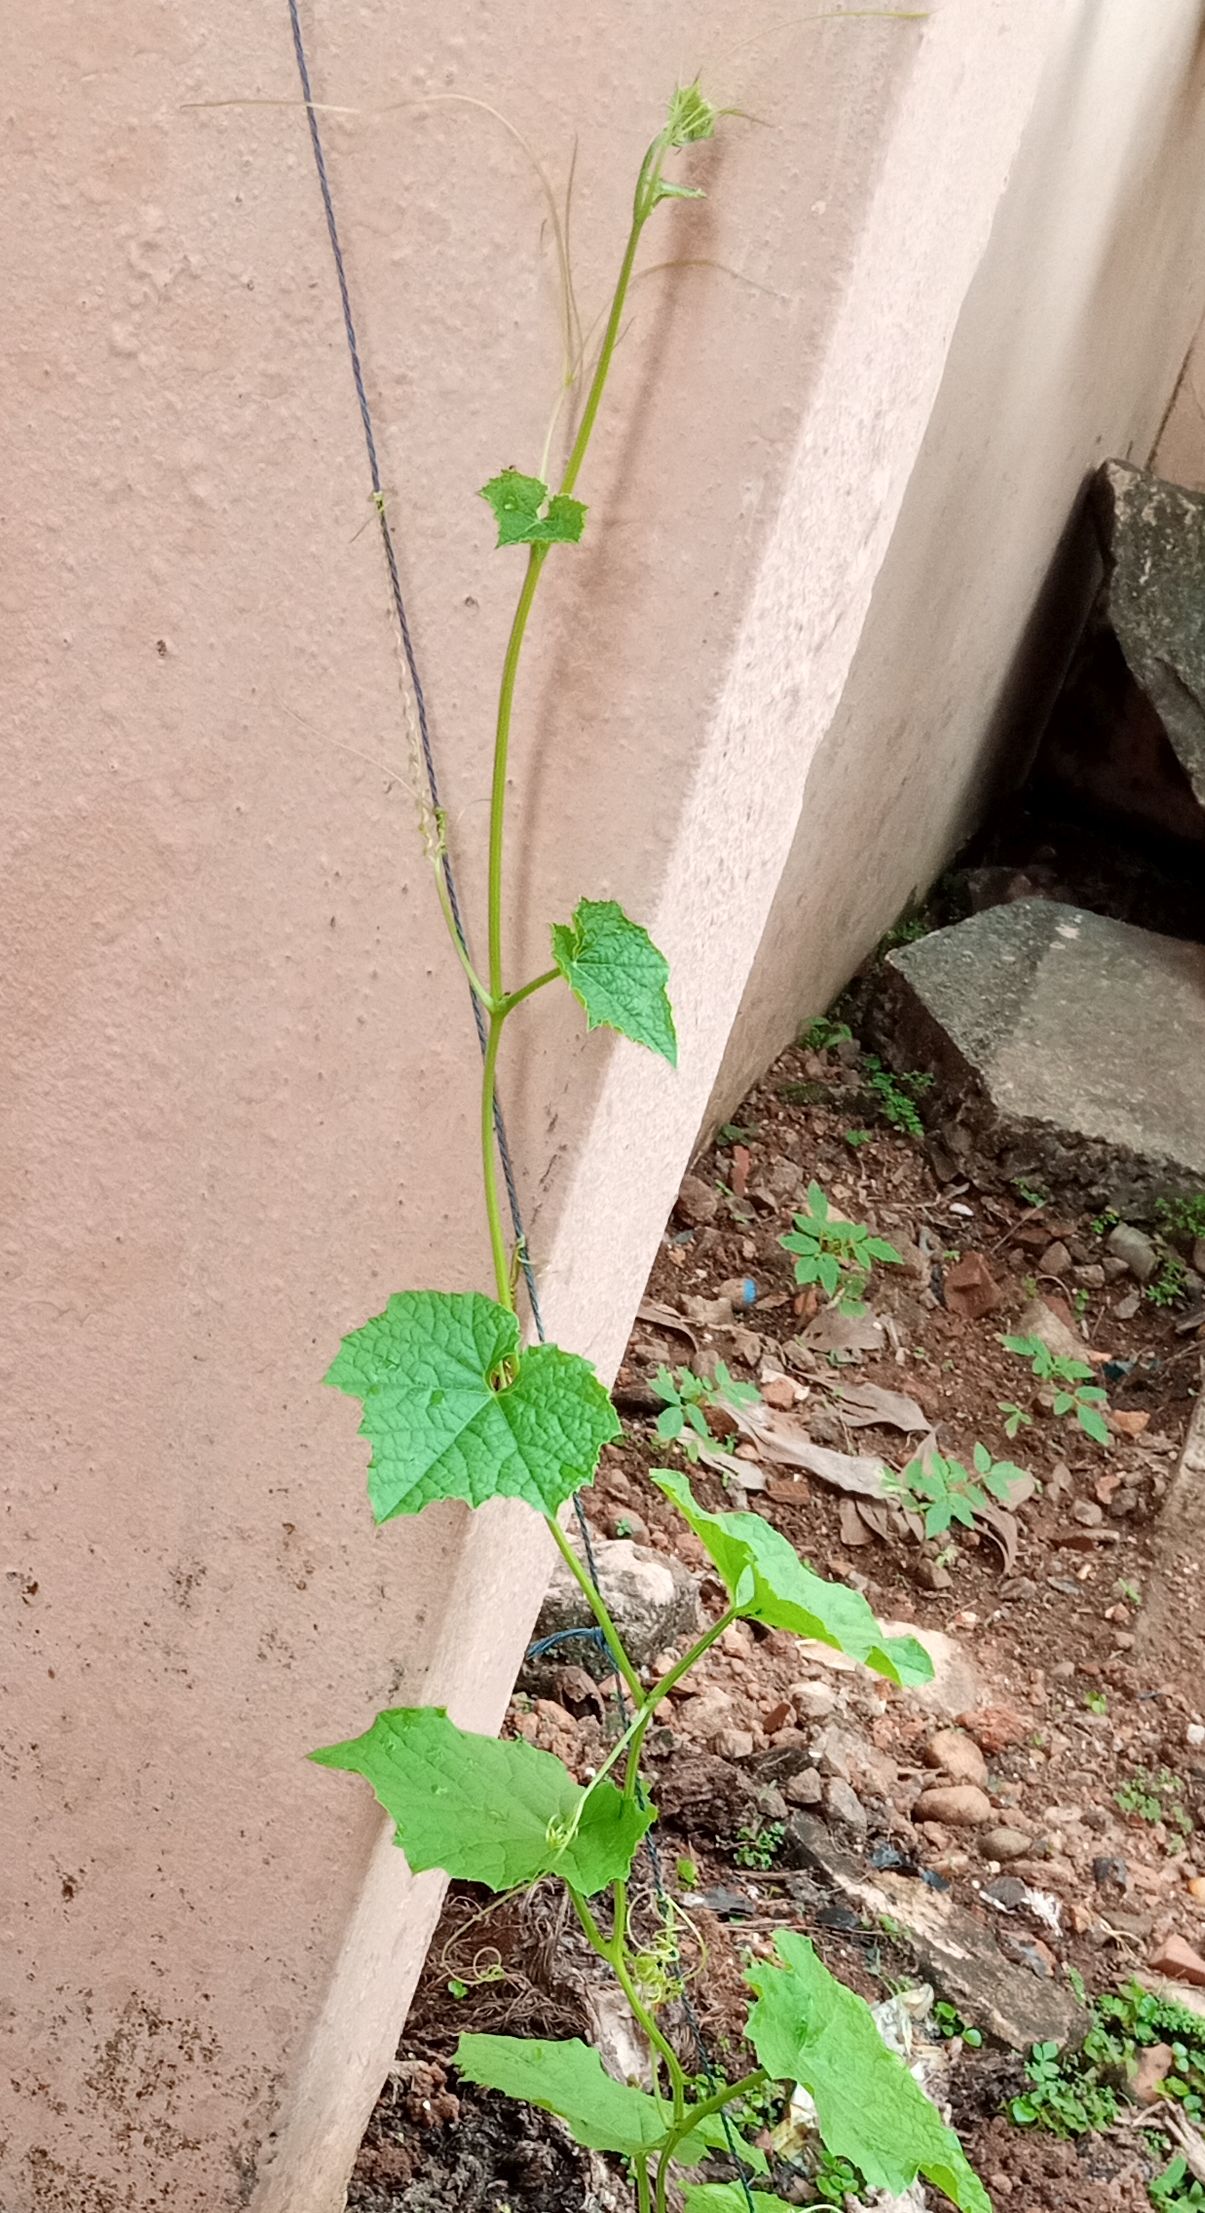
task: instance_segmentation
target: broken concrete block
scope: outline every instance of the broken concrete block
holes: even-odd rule
[[[933,1067],[986,1162],[995,1162],[1002,1182],[1019,1176],[1139,1215],[1167,1192],[1191,1193],[1205,1184],[1205,947],[1154,934],[1078,908],[1034,899],[991,909],[890,953],[885,964],[887,1048],[900,1065]]]
[[[863,1863],[841,1847],[821,1823],[801,1814],[791,1823],[791,1865],[821,1872],[867,1926],[892,1922],[905,1930],[923,1974],[941,1996],[957,2006],[964,2019],[1019,2052],[1040,2041],[1062,2044],[1077,2039],[1087,2027],[1087,2014],[1056,1980],[1045,1981],[1002,1957],[994,1930],[944,1892],[936,1891],[921,1881],[886,1872],[870,1876]]]
[[[1183,489],[1131,464],[1110,460],[1099,470],[1092,500],[1107,571],[1103,614],[1119,645],[1130,674],[1154,710],[1200,807],[1205,807],[1205,495]]]

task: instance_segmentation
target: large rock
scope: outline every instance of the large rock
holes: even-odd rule
[[[925,1978],[971,2023],[1019,2053],[1047,2040],[1060,2044],[1078,2040],[1089,2020],[1071,1993],[1055,1981],[1039,1981],[1029,1968],[1006,1961],[997,1944],[995,1927],[924,1882],[886,1872],[871,1876],[862,1862],[843,1849],[821,1823],[801,1813],[791,1821],[782,1854],[787,1867],[819,1871],[868,1928],[892,1924],[904,1929]]]
[[[1158,1195],[1205,1187],[1205,948],[1051,901],[1031,900],[994,908],[890,953],[886,965],[888,1049],[899,1065],[932,1067],[940,1076],[955,1119],[972,1131],[982,1157],[995,1160],[1002,1179],[1022,1178],[1133,1212],[1149,1211]]]
[[[698,1585],[678,1560],[626,1539],[602,1539],[594,1537],[593,1548],[598,1584],[630,1658],[638,1666],[646,1665],[696,1626],[698,1617]],[[595,1619],[574,1576],[558,1557],[534,1633],[534,1645],[554,1638],[559,1641],[546,1652],[528,1656],[520,1675],[520,1686],[539,1690],[550,1672],[572,1660],[600,1678],[612,1672],[612,1663],[604,1648],[587,1638],[564,1633],[592,1629]],[[575,1527],[569,1532],[576,1549],[580,1549]]]
[[[1183,489],[1131,464],[1110,460],[1097,473],[1093,504],[1107,572],[1103,610],[1132,678],[1153,709],[1200,806],[1205,809],[1205,495]]]

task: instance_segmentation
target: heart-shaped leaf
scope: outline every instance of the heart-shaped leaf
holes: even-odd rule
[[[367,1486],[376,1521],[418,1511],[433,1500],[455,1498],[477,1507],[493,1497],[515,1497],[551,1515],[581,1486],[591,1481],[603,1445],[620,1434],[621,1425],[589,1361],[546,1344],[520,1352],[516,1315],[479,1293],[396,1293],[383,1312],[346,1337],[325,1381],[363,1403],[360,1431],[373,1444]]]
[[[503,1891],[553,1872],[588,1896],[628,1874],[637,1845],[655,1817],[655,1808],[624,1796],[606,1779],[585,1793],[559,1759],[520,1740],[503,1740],[460,1730],[441,1708],[395,1709],[379,1714],[363,1736],[310,1754],[316,1764],[363,1774],[396,1824],[396,1839],[415,1874],[438,1867],[453,1877]]]
[[[815,2103],[820,2135],[827,2150],[856,2164],[871,2187],[900,2195],[922,2174],[966,2213],[991,2213],[990,2201],[953,2131],[949,2129],[901,2059],[886,2046],[866,2002],[827,1973],[809,1941],[793,1931],[781,1931],[774,1940],[782,1965],[758,1965],[746,1977],[759,1996],[748,2017],[746,2034],[771,2078],[801,2084]]]
[[[677,1062],[677,1042],[672,1011],[666,989],[669,965],[642,927],[632,922],[615,901],[579,901],[571,924],[552,926],[553,959],[586,1012],[588,1030],[604,1025],[661,1055],[674,1067]]]
[[[839,1649],[897,1684],[919,1684],[931,1680],[934,1667],[916,1638],[887,1638],[865,1598],[851,1587],[825,1580],[806,1567],[787,1539],[760,1516],[750,1513],[710,1513],[698,1505],[684,1476],[672,1470],[652,1471],[657,1484],[669,1496],[703,1544],[742,1615]]]
[[[481,496],[491,505],[498,525],[497,547],[521,544],[578,543],[581,538],[587,508],[579,501],[564,494],[551,494],[547,485],[512,468],[501,472],[482,488]]]

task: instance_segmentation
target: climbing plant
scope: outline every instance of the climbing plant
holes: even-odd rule
[[[757,1514],[706,1511],[680,1472],[655,1477],[705,1549],[728,1596],[720,1614],[654,1684],[642,1684],[599,1591],[557,1518],[621,1428],[608,1395],[587,1359],[550,1343],[523,1344],[515,1306],[516,1256],[509,1247],[499,1195],[494,1111],[500,1046],[511,1017],[536,992],[563,981],[581,1005],[590,1030],[604,1025],[675,1064],[677,1045],[664,956],[614,900],[582,898],[569,921],[552,926],[549,969],[514,989],[504,975],[505,804],[509,745],[521,656],[541,577],[554,549],[578,544],[588,516],[576,490],[606,388],[643,231],[663,201],[700,196],[666,171],[678,155],[713,136],[721,116],[694,84],[679,88],[639,168],[628,240],[574,441],[558,486],[508,467],[484,486],[502,547],[527,549],[499,686],[489,823],[487,963],[479,975],[454,924],[436,850],[437,885],[485,1030],[480,1126],[484,1203],[492,1257],[493,1293],[404,1290],[344,1339],[326,1380],[361,1403],[371,1508],[378,1523],[417,1513],[436,1500],[518,1499],[539,1516],[585,1596],[627,1695],[625,1723],[599,1770],[584,1787],[557,1758],[522,1741],[502,1741],[460,1730],[438,1706],[382,1711],[364,1734],[314,1752],[318,1764],[364,1775],[395,1824],[396,1840],[415,1872],[435,1868],[500,1893],[552,1877],[564,1885],[587,1943],[616,1977],[649,2048],[651,2089],[615,2080],[585,2043],[464,2035],[455,2057],[462,2076],[559,2115],[578,2142],[627,2160],[637,2213],[666,2213],[671,2181],[715,2154],[739,2152],[746,2173],[765,2173],[766,2160],[734,2127],[748,2098],[771,2081],[802,2085],[813,2099],[824,2143],[877,2187],[901,2192],[923,2173],[968,2213],[991,2212],[959,2145],[902,2061],[886,2047],[864,2002],[833,1979],[801,1935],[782,1933],[775,1961],[751,1970],[750,2072],[698,2092],[662,2019],[668,1992],[651,1991],[631,1929],[629,1883],[635,1854],[656,1816],[640,1775],[648,1727],[668,1694],[735,1620],[751,1620],[825,1643],[899,1685],[926,1681],[932,1666],[916,1639],[887,1637],[861,1593],[823,1579]],[[740,2185],[697,2181],[686,2189],[687,2213],[721,2213],[734,2204],[765,2213],[782,2201]]]

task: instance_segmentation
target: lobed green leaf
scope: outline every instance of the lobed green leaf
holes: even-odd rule
[[[583,503],[567,495],[550,493],[549,487],[540,480],[506,468],[482,488],[481,495],[490,504],[498,525],[497,547],[521,544],[577,543],[581,539],[587,510]]]
[[[378,1523],[441,1499],[460,1499],[475,1507],[494,1497],[515,1497],[550,1515],[594,1475],[602,1446],[620,1434],[620,1422],[589,1361],[544,1344],[518,1353],[518,1319],[499,1304],[479,1293],[404,1292],[394,1295],[383,1312],[346,1337],[324,1380],[363,1403],[360,1431],[372,1444],[367,1490]]]
[[[565,2122],[577,2142],[590,2149],[631,2155],[655,2152],[665,2140],[673,2118],[668,2109],[648,2093],[617,2081],[604,2070],[597,2051],[580,2040],[535,2040],[468,2034],[459,2038],[454,2063],[467,2080],[555,2114]],[[728,2144],[721,2114],[712,2114],[676,2145],[674,2157],[685,2165],[697,2165],[712,2150],[724,2150]],[[765,2158],[738,2139],[744,2157],[755,2171],[765,2172]]]
[[[586,1012],[588,1030],[604,1025],[655,1052],[677,1066],[677,1038],[666,986],[670,967],[645,930],[630,920],[616,901],[579,901],[571,924],[552,926],[552,947],[555,963]]]
[[[920,1684],[932,1679],[933,1669],[929,1656],[915,1638],[887,1638],[863,1594],[845,1585],[828,1582],[806,1567],[787,1539],[760,1516],[750,1513],[709,1513],[696,1502],[687,1479],[673,1470],[656,1470],[652,1478],[678,1508],[716,1566],[735,1605],[743,1616],[816,1640],[853,1657],[897,1684]]]
[[[358,1738],[311,1753],[316,1764],[363,1774],[395,1824],[395,1838],[415,1874],[434,1868],[500,1892],[555,1872],[586,1896],[627,1875],[638,1844],[655,1817],[655,1809],[627,1798],[605,1779],[585,1794],[559,1759],[522,1741],[503,1740],[460,1730],[440,1707],[394,1709],[378,1715],[369,1730]]]
[[[991,2213],[990,2199],[966,2158],[956,2134],[947,2127],[902,2060],[888,2049],[865,2002],[826,1971],[808,1940],[792,1931],[781,1931],[774,1940],[782,1965],[758,1965],[746,1977],[757,1995],[745,2032],[770,2076],[802,2085],[815,2104],[821,2138],[829,2151],[856,2164],[872,2188],[901,2194],[922,2174],[966,2213]]]

